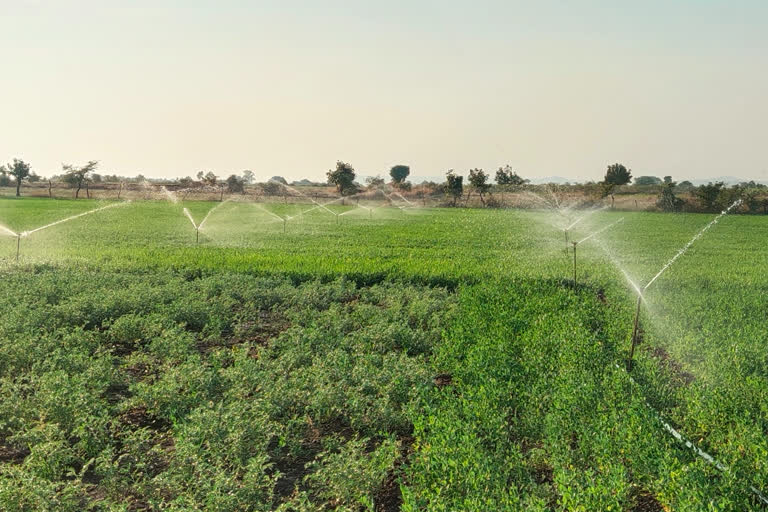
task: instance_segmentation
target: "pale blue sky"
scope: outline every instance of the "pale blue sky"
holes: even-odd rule
[[[622,161],[637,174],[671,175],[680,179],[730,175],[767,180],[768,2],[738,1],[555,2],[479,1],[316,2],[298,1],[0,1],[0,65],[0,161],[22,156],[40,175],[59,172],[61,164],[100,159],[103,172],[157,177],[192,175],[202,169],[224,175],[252,168],[260,177],[319,178],[339,159],[351,162],[362,175],[384,173],[395,163],[411,164],[413,174],[435,176],[453,168],[462,173],[472,166],[490,170],[509,163],[526,177],[557,176],[597,180],[609,162]]]

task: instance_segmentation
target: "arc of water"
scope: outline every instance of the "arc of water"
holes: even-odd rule
[[[254,203],[258,208],[275,218],[277,220],[281,221],[290,220],[291,217],[288,217],[284,218],[268,210],[261,205],[257,203]]]
[[[412,207],[414,207],[414,203],[413,203],[406,198],[401,194],[398,192],[396,191],[392,193],[395,195],[396,195],[402,199]]]
[[[593,209],[578,218],[568,226],[564,230],[569,230],[578,225],[581,221],[597,212],[601,211],[609,207],[607,205],[596,209]]]
[[[28,231],[22,232],[18,237],[26,237],[31,235],[36,232],[61,224],[75,219],[101,211],[107,209],[125,205],[132,201],[128,200],[127,201],[118,203],[111,204],[68,217]]]
[[[277,183],[287,189],[309,200],[320,208],[324,209],[335,216],[338,215],[323,204],[319,203],[314,199],[310,197],[296,189],[287,185],[274,180],[270,180],[270,182]],[[324,204],[330,204],[339,200],[343,199],[343,197],[332,201]],[[317,208],[313,208],[299,214],[302,215]],[[291,219],[297,217],[295,216],[287,218]]]
[[[579,241],[574,243],[577,245],[587,241],[609,229],[617,224],[622,222],[625,219],[622,217],[616,221],[596,231]]]
[[[184,206],[183,211],[186,216],[190,221],[195,229],[196,229],[197,231],[198,227],[191,214],[189,210],[185,207]]]
[[[198,227],[198,229],[202,229],[204,225],[213,212],[215,211],[222,206],[232,200],[228,198],[228,199],[220,203],[209,210],[201,222]]]
[[[677,259],[687,252],[690,247],[698,240],[713,226],[724,216],[728,214],[733,208],[741,204],[742,200],[738,200],[718,215],[703,228],[664,265],[661,269],[643,288],[643,292],[649,288]]]
[[[174,193],[169,190],[164,186],[161,186],[161,189],[168,199],[170,201],[174,204],[177,204],[179,200],[178,197],[176,197]]]
[[[12,230],[2,225],[0,225],[0,232],[5,232],[11,235],[12,236],[17,237],[20,235],[18,234]]]

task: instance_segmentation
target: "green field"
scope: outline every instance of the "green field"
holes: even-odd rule
[[[372,204],[327,205],[144,201],[125,203],[2,197],[0,201],[0,302],[0,510],[691,510],[753,510],[762,506],[754,490],[768,492],[768,316],[768,263],[765,216],[723,216],[647,290],[641,316],[641,339],[631,376],[625,371],[636,298],[630,279],[642,287],[715,215],[593,211],[568,233],[574,241],[618,222],[577,247],[577,283],[562,229],[586,212],[473,209],[403,209]],[[717,468],[666,432],[662,419],[727,468]],[[115,206],[33,232],[55,221],[110,205]]]

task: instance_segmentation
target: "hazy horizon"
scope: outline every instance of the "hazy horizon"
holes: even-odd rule
[[[0,164],[17,157],[28,161],[40,176],[61,173],[61,163],[79,164],[99,159],[101,173],[154,178],[192,176],[202,169],[224,176],[250,168],[260,181],[279,174],[289,180],[321,180],[338,159],[351,163],[360,175],[386,174],[390,166],[405,162],[416,176],[442,176],[449,168],[466,175],[468,168],[483,167],[490,174],[507,163],[525,178],[560,176],[578,181],[600,179],[608,163],[623,162],[635,175],[671,175],[677,180],[727,176],[768,181],[768,163],[765,156],[768,72],[762,64],[768,45],[768,4],[761,2],[652,2],[621,6],[611,2],[440,2],[345,3],[275,2],[136,1],[125,7],[114,1],[39,1],[0,4],[5,26],[0,35],[4,68]]]

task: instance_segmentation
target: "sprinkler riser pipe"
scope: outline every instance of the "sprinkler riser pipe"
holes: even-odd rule
[[[20,245],[21,235],[17,236],[17,244],[16,259],[17,264],[19,260],[20,249]]]
[[[574,288],[577,284],[577,265],[576,250],[577,242],[573,242],[573,272]]]
[[[199,244],[199,228],[196,228],[196,244]]]
[[[641,307],[642,299],[642,295],[640,295],[637,302],[636,313],[634,320],[633,332],[631,339],[631,344],[629,357],[627,363],[627,371],[631,372],[633,364],[634,351],[638,341],[639,325],[639,318]]]

